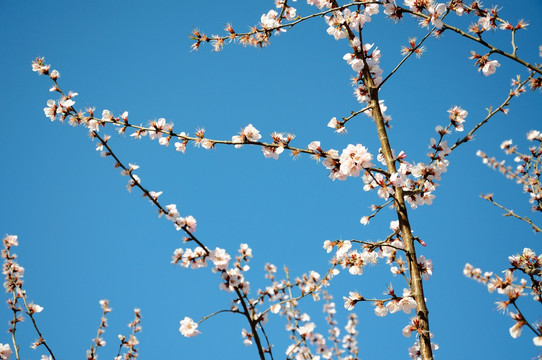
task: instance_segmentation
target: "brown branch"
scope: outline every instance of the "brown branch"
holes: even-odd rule
[[[351,114],[347,117],[342,117],[343,121],[339,122],[340,124],[344,126],[344,124],[345,124],[353,118],[362,113],[363,113],[371,108],[368,106],[358,111],[351,111]]]
[[[450,148],[452,151],[460,145],[469,141],[473,138],[474,133],[482,126],[488,122],[493,116],[500,112],[503,112],[505,107],[509,106],[510,100],[519,93],[520,89],[533,77],[534,73],[531,73],[529,77],[525,80],[517,85],[515,90],[510,92],[506,99],[500,106],[495,109],[489,108],[488,111],[488,115],[480,122],[476,125],[474,127],[466,136],[461,139],[457,140],[455,144]]]
[[[524,321],[524,325],[525,324],[534,332],[536,336],[542,336],[542,334],[534,328],[533,327],[526,319],[525,317],[517,305],[515,300],[511,301],[511,303],[518,312],[518,313]]]
[[[512,53],[508,53],[485,41],[480,37],[476,37],[471,35],[460,29],[447,24],[443,22],[443,29],[447,29],[452,31],[466,38],[476,42],[480,44],[489,49],[491,53],[496,53],[508,58],[526,67],[532,71],[537,73],[542,74],[542,67],[533,65],[523,60],[515,55],[515,49]],[[402,10],[402,12],[411,14],[411,15],[425,19],[429,19],[431,17],[425,14],[413,11],[409,9],[398,6],[398,8]]]
[[[433,360],[429,327],[428,310],[425,301],[422,279],[418,265],[414,241],[404,198],[403,189],[400,187],[395,187],[395,207],[403,240],[405,245],[405,251],[412,284],[412,293],[417,305],[417,315],[420,320],[418,333],[419,337],[421,356],[423,360]],[[368,89],[373,118],[375,121],[377,133],[382,147],[382,153],[385,159],[387,166],[387,170],[391,174],[396,172],[395,161],[387,134],[385,120],[379,104],[378,93],[378,89],[373,79],[363,51],[354,47],[355,56],[362,60],[364,64],[362,71],[364,84]],[[347,31],[351,42],[355,36],[350,28],[345,24],[344,26]],[[363,44],[360,30],[360,43]],[[336,0],[332,2],[336,5]]]
[[[507,212],[503,214],[503,216],[508,217],[513,217],[518,219],[527,223],[532,227],[535,232],[542,232],[542,229],[535,224],[534,224],[532,220],[527,217],[523,217],[517,214],[513,211],[498,203],[493,199],[493,194],[488,194],[490,195],[481,195],[482,198],[492,203],[493,205],[498,207]]]
[[[275,31],[285,28],[289,29],[302,22],[317,17],[321,17],[327,14],[345,9],[353,6],[357,6],[367,4],[380,4],[380,1],[352,1],[354,2],[339,6],[336,2],[333,8],[316,13],[303,17],[299,17],[295,20],[289,23],[283,24],[267,29],[261,29],[254,27],[251,32],[241,33],[235,33],[225,36],[208,37],[204,36],[199,37],[192,35],[188,35],[192,39],[201,42],[206,42],[217,41],[221,42],[235,38],[239,38],[253,35],[257,33],[270,34]],[[283,19],[284,7],[278,19]]]
[[[419,49],[428,37],[434,32],[435,28],[434,26],[416,46],[412,49],[411,50],[396,66],[383,80],[378,87],[378,89],[382,88],[382,87],[387,80],[405,63],[408,58],[412,56],[415,52],[415,50]]]
[[[126,171],[134,183],[134,186],[138,187],[153,203],[162,213],[167,215],[169,213],[158,201],[155,197],[150,194],[150,191],[143,187],[137,179],[133,175],[129,168],[126,167],[114,153],[105,140],[101,138],[99,134],[95,131],[93,131],[92,136],[97,138],[101,143],[108,150],[107,155],[111,156],[116,160],[116,165]],[[238,299],[241,303],[243,307],[245,316],[249,322],[251,327],[261,360],[265,360],[264,350],[258,335],[256,325],[261,322],[254,319],[248,308],[241,289],[237,286],[233,287],[238,296]],[[190,232],[187,225],[180,228],[189,236],[190,240],[194,241],[203,249],[207,256],[211,255],[206,246]],[[221,271],[225,273],[225,270]]]

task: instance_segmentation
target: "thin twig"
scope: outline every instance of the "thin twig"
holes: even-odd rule
[[[505,211],[507,212],[503,214],[503,216],[510,217],[510,216],[518,219],[527,223],[532,227],[535,232],[542,232],[542,230],[540,227],[533,223],[533,221],[527,217],[524,217],[517,214],[513,211],[498,203],[494,200],[492,195],[481,195],[482,198],[490,202],[494,205],[500,208]]]

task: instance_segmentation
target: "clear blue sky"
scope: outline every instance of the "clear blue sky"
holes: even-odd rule
[[[141,309],[143,317],[139,348],[141,359],[256,358],[256,349],[243,346],[240,329],[248,327],[240,317],[223,314],[201,325],[202,336],[186,340],[178,331],[179,321],[187,316],[198,318],[230,306],[230,295],[218,290],[220,279],[208,269],[195,271],[174,267],[169,260],[183,237],[135,190],[130,194],[125,189],[126,180],[113,166],[112,159],[100,157],[84,129],[49,121],[44,115],[50,81],[31,72],[31,61],[39,55],[61,73],[60,83],[64,89],[78,92],[76,107],[95,106],[98,113],[107,108],[117,115],[127,109],[133,122],[145,124],[160,117],[175,123],[175,129],[193,134],[196,128],[205,128],[210,138],[229,139],[251,122],[268,141],[271,131],[295,133],[293,144],[302,147],[317,139],[326,148],[340,149],[360,142],[376,154],[379,146],[372,121],[362,116],[350,121],[347,135],[337,135],[325,126],[331,117],[342,117],[359,108],[349,84],[352,71],[342,58],[349,50],[347,44],[326,34],[323,19],[315,19],[272,39],[270,48],[245,48],[231,44],[218,54],[208,45],[193,53],[187,36],[195,26],[208,34],[222,33],[224,24],[231,23],[238,32],[253,26],[274,4],[268,0],[183,2],[169,1],[16,2],[0,1],[0,12],[2,127],[0,146],[2,204],[0,214],[2,233],[19,235],[19,261],[24,268],[29,298],[45,308],[36,318],[58,359],[82,358],[95,335],[101,315],[98,300],[108,298],[113,309],[100,358],[112,358],[118,347],[117,333],[127,333],[134,306]],[[212,248],[219,246],[234,254],[240,243],[248,243],[254,249],[249,282],[253,290],[267,286],[262,268],[266,262],[289,267],[295,277],[312,269],[324,273],[331,257],[321,247],[325,240],[343,239],[382,240],[395,213],[385,210],[365,228],[358,221],[378,199],[375,192],[363,192],[361,179],[331,182],[324,167],[304,156],[295,160],[285,153],[278,160],[264,159],[260,149],[246,146],[239,150],[220,146],[210,151],[189,147],[185,155],[147,140],[116,135],[111,127],[102,132],[112,135],[110,144],[123,161],[139,164],[138,174],[149,189],[162,192],[163,204],[176,203],[181,213],[197,217],[199,238]],[[429,244],[421,253],[434,261],[434,276],[425,284],[432,331],[440,348],[435,354],[438,359],[475,358],[530,359],[539,354],[527,329],[519,339],[512,339],[507,330],[514,322],[493,309],[500,298],[461,274],[466,261],[485,270],[499,272],[507,267],[507,257],[529,247],[540,253],[540,239],[524,223],[500,216],[500,211],[478,197],[489,192],[516,211],[534,217],[520,188],[480,163],[476,150],[503,157],[498,144],[509,138],[526,147],[525,134],[532,129],[542,130],[540,93],[528,93],[513,101],[509,116],[497,116],[469,143],[453,154],[433,205],[410,212],[415,233]],[[448,108],[458,104],[470,112],[465,125],[467,130],[485,116],[485,108],[500,104],[507,94],[512,76],[527,72],[512,61],[497,57],[502,66],[488,79],[476,71],[468,51],[482,48],[448,32],[439,40],[432,38],[426,42],[427,52],[421,59],[411,59],[381,90],[394,126],[389,134],[393,149],[404,150],[411,161],[427,161],[425,154],[436,125],[446,125]],[[360,316],[359,341],[362,359],[405,358],[413,340],[400,335],[409,318],[405,313],[377,319],[370,304],[359,304],[354,311]],[[420,38],[426,33],[407,17],[396,26],[379,14],[367,26],[364,40],[380,47],[385,75],[401,59],[400,48],[412,35]],[[355,278],[344,271],[329,288],[337,301],[338,317],[344,327],[347,314],[341,297],[356,289],[366,296],[380,296],[389,282],[402,289],[401,279],[393,277],[384,263]],[[518,34],[519,56],[537,63],[542,31],[542,4],[532,1],[501,1],[502,15],[513,22],[523,18],[530,23],[529,30]],[[288,341],[283,319],[276,317],[268,326],[277,359],[282,358]],[[34,352],[27,347],[36,337],[27,320],[19,334],[23,359],[38,359],[43,351]],[[308,300],[301,306],[313,315],[320,332],[327,333],[319,305]],[[11,315],[7,306],[0,310],[0,343],[10,342],[7,325]],[[540,312],[528,297],[520,301],[532,321],[541,321]],[[305,16],[315,9],[299,0],[298,12]],[[450,15],[450,23],[464,26],[470,21]],[[502,31],[488,38],[504,46]]]

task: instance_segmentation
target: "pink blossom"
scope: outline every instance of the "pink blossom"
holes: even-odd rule
[[[188,337],[192,337],[197,335],[201,332],[197,330],[198,324],[194,322],[191,318],[187,317],[184,318],[184,319],[180,321],[181,326],[180,326],[179,330],[183,336]]]
[[[231,258],[229,254],[223,249],[217,247],[216,249],[210,252],[210,256],[211,260],[215,266],[216,269],[221,270],[226,270],[228,266],[228,264]]]
[[[253,142],[257,142],[262,137],[259,132],[256,128],[254,128],[252,124],[250,124],[244,128],[241,132],[240,135],[233,136],[232,138],[232,142],[237,143],[239,143],[239,145],[235,145],[235,148],[240,148],[245,141],[246,140]]]
[[[171,204],[165,206],[168,213],[166,215],[166,219],[173,221],[178,217],[180,216],[180,214],[177,209],[176,206],[176,204]]]
[[[348,65],[350,65],[355,72],[359,72],[364,68],[364,64],[362,60],[358,58],[355,54],[348,53],[343,56],[344,61],[345,60],[346,60]]]
[[[208,150],[214,147],[214,143],[210,140],[205,138],[201,140],[200,143],[203,148]]]
[[[161,190],[160,192],[150,191],[149,194],[151,199],[157,200],[158,198],[163,192]]]
[[[185,218],[179,216],[173,220],[174,224],[175,227],[177,231],[178,231],[185,227],[186,226],[186,222]]]
[[[313,141],[308,145],[308,149],[314,151],[322,151],[320,147],[320,142],[318,141]]]
[[[399,229],[399,221],[397,220],[393,221],[391,221],[390,224],[390,229],[393,231],[398,231]]]
[[[265,157],[268,158],[272,158],[276,160],[278,159],[280,154],[284,151],[284,148],[282,146],[274,147],[269,147],[265,146],[267,147],[262,147],[262,151]]]
[[[49,75],[52,80],[54,81],[58,80],[58,79],[60,76],[59,72],[57,70],[53,70],[50,75]]]
[[[482,68],[482,73],[486,76],[488,76],[493,74],[496,72],[496,68],[501,66],[497,60],[488,60],[484,65]]]
[[[332,5],[330,0],[307,0],[307,3],[310,5],[314,5],[318,7],[320,9],[324,7],[330,8]]]
[[[323,161],[322,163],[327,169],[332,170],[336,169],[336,167],[340,164],[338,151],[334,149],[331,149],[326,152],[326,156]]]
[[[263,28],[268,30],[271,29],[275,28],[281,24],[277,21],[278,13],[274,10],[269,10],[267,14],[263,14],[261,17],[260,21],[262,25]]]
[[[43,109],[46,116],[46,117],[50,118],[51,121],[54,121],[56,119],[57,111],[58,108],[56,102],[53,100],[48,100],[47,103],[47,107]]]
[[[197,222],[195,218],[192,216],[190,215],[185,218],[185,219],[188,230],[193,233],[196,231]]]
[[[241,134],[245,136],[247,140],[254,142],[256,142],[262,138],[260,137],[262,137],[257,129],[252,126],[252,124],[250,124],[244,128]]]
[[[59,104],[60,106],[66,109],[68,109],[74,105],[76,103],[70,98],[66,98],[61,100],[60,99]]]
[[[410,337],[412,332],[416,330],[413,326],[412,324],[409,324],[403,328],[402,332],[403,336],[408,337],[406,338]]]
[[[512,338],[518,338],[521,334],[522,330],[522,326],[525,324],[522,322],[516,322],[509,330],[509,332]]]
[[[541,140],[542,140],[542,135],[540,131],[535,130],[531,130],[527,135],[527,139],[530,141],[532,141],[536,139]]]
[[[354,145],[350,144],[342,151],[340,158],[340,170],[344,175],[355,177],[359,176],[360,171],[364,169],[373,165],[371,162],[373,156],[368,152],[366,147],[365,147],[360,144]]]
[[[176,151],[181,151],[184,155],[186,148],[186,146],[188,141],[186,140],[185,140],[181,142],[175,142],[174,147],[175,145]],[[188,135],[184,132],[181,132],[178,137],[180,138],[185,137]]]
[[[3,239],[3,243],[5,247],[9,249],[10,247],[14,246],[18,246],[18,236],[16,235],[6,235]]]
[[[150,125],[153,129],[149,131],[149,138],[152,140],[161,138],[163,134],[162,131],[168,124],[166,124],[166,120],[163,118],[161,118],[157,120],[159,121],[151,121]]]
[[[363,273],[363,268],[364,262],[362,257],[360,253],[354,250],[347,254],[347,256],[342,260],[342,264],[343,268],[348,266],[349,273],[353,275],[362,275]]]
[[[107,121],[112,121],[113,117],[110,111],[105,109],[102,113],[102,120]]]
[[[297,329],[298,333],[303,337],[310,337],[312,333],[316,326],[313,322],[311,322],[302,326]]]
[[[89,121],[88,121],[87,125],[89,130],[92,131],[98,132],[99,130],[99,124],[97,120],[93,119]]]
[[[136,186],[136,185],[140,183],[140,179],[137,175],[133,174],[132,175],[132,179],[131,177],[126,187],[129,192],[131,192],[132,188]]]
[[[412,311],[410,310],[416,309],[417,305],[416,302],[412,296],[410,290],[404,288],[403,292],[403,296],[399,303],[400,308],[406,313],[408,314]]]
[[[39,73],[37,74],[40,75],[44,75],[42,74],[48,75],[50,67],[50,65],[44,65],[43,60],[45,59],[41,58],[36,58],[32,63],[32,71]]]
[[[388,313],[388,309],[384,306],[382,302],[378,301],[380,302],[376,302],[374,311],[376,316],[383,317],[387,315]]]
[[[478,23],[485,31],[491,30],[496,28],[495,22],[491,12],[487,12],[486,16],[484,17],[480,17],[478,21]],[[501,29],[506,29],[510,24],[506,22],[505,21],[502,25],[501,23]]]
[[[224,282],[220,284],[220,289],[230,292],[234,291],[235,288],[241,286],[245,282],[244,277],[239,268],[233,268],[235,269],[230,269],[222,273],[222,277]],[[249,285],[244,285],[247,286],[247,290]]]
[[[345,19],[340,11],[335,11],[331,17],[326,16],[325,19],[328,25],[327,34],[334,36],[335,40],[346,38],[347,34],[346,30],[343,26]]]
[[[399,300],[397,299],[392,299],[392,300],[386,303],[386,308],[388,309],[389,313],[393,314],[393,313],[397,312],[402,309],[401,308],[399,305]]]
[[[460,107],[458,106],[454,106],[454,107],[448,110],[450,120],[456,131],[462,131],[464,130],[463,125],[468,114],[468,112]]]
[[[296,10],[297,12],[296,8],[289,6],[285,8],[284,17],[288,20],[290,21],[295,19],[297,15]]]
[[[446,5],[442,3],[439,3],[439,4],[431,6],[428,10],[431,16],[431,23],[438,29],[442,29],[443,25],[443,21],[439,18],[446,12]]]
[[[337,245],[338,249],[336,253],[336,255],[337,259],[341,259],[345,257],[347,253],[351,248],[352,247],[351,242],[346,240],[347,241],[339,241]]]
[[[29,307],[29,311],[32,313],[41,313],[39,312],[43,311],[43,307],[37,304],[30,303],[28,307]]]
[[[420,255],[418,258],[418,265],[420,269],[421,274],[424,279],[424,280],[428,280],[430,275],[432,275],[433,265],[431,260],[429,259],[425,259],[424,255]]]
[[[365,9],[364,13],[367,15],[375,15],[379,13],[379,5],[377,4],[367,4],[366,6],[365,4]]]
[[[350,291],[348,297],[343,297],[344,301],[344,306],[347,310],[351,311],[354,307],[357,302],[364,300],[363,296],[362,296],[356,291]]]
[[[242,329],[242,333],[241,334],[244,339],[243,343],[247,346],[253,345],[252,344],[252,333],[248,332],[246,329]]]
[[[181,151],[179,152],[185,153],[186,147],[186,143],[184,142],[175,142],[174,146],[175,144],[176,151]]]
[[[277,314],[280,310],[281,309],[281,305],[279,304],[274,304],[270,306],[270,311],[275,314]]]
[[[331,252],[335,244],[335,242],[331,242],[330,240],[326,240],[324,243],[323,248],[329,253]]]
[[[346,129],[343,124],[338,121],[337,121],[336,117],[334,117],[328,122],[327,126],[331,128],[335,129],[335,132],[340,133],[346,133]]]
[[[0,343],[0,359],[3,360],[9,360],[12,353],[12,351],[9,344],[4,344]]]

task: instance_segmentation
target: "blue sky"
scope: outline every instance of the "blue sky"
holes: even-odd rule
[[[47,2],[0,2],[0,39],[4,51],[0,63],[4,71],[0,92],[4,104],[0,137],[2,206],[0,212],[2,233],[19,235],[18,260],[24,268],[28,297],[45,308],[36,318],[58,359],[83,357],[99,327],[99,299],[109,298],[113,309],[100,358],[113,358],[118,346],[117,333],[127,333],[135,306],[143,311],[140,358],[256,358],[256,349],[242,345],[241,329],[248,327],[241,318],[223,313],[200,326],[201,336],[188,340],[178,333],[179,321],[187,315],[196,319],[229,306],[232,297],[218,289],[220,279],[208,269],[184,270],[169,264],[175,248],[184,247],[181,235],[135,190],[130,194],[125,189],[126,182],[109,158],[101,158],[85,129],[49,121],[42,112],[50,95],[50,81],[31,72],[31,61],[38,55],[60,72],[62,89],[78,92],[76,108],[95,106],[98,113],[107,108],[116,115],[129,110],[131,121],[144,124],[162,117],[175,124],[175,129],[193,134],[197,128],[205,128],[210,138],[229,139],[251,122],[268,142],[272,131],[296,133],[292,144],[301,147],[316,139],[326,148],[340,149],[360,142],[375,154],[379,147],[373,122],[365,116],[350,121],[347,135],[338,135],[325,126],[332,116],[341,117],[359,109],[350,85],[351,69],[342,58],[349,46],[325,33],[327,25],[318,18],[271,39],[271,46],[260,50],[231,44],[218,54],[209,45],[191,53],[188,35],[195,26],[208,34],[220,33],[227,22],[240,32],[255,24],[274,4],[270,1],[143,2],[139,1]],[[305,156],[293,160],[286,152],[278,160],[264,159],[260,149],[246,146],[238,150],[225,146],[210,150],[189,147],[185,155],[148,140],[116,135],[111,127],[102,131],[113,136],[109,143],[123,162],[139,164],[138,174],[147,188],[165,193],[160,197],[164,204],[176,203],[182,214],[191,214],[198,219],[197,235],[211,248],[219,246],[234,254],[240,243],[249,243],[254,252],[249,279],[253,290],[267,286],[263,269],[266,262],[288,267],[295,277],[312,269],[324,273],[331,258],[322,248],[324,240],[345,239],[376,240],[385,238],[394,213],[386,209],[365,228],[358,221],[378,199],[375,193],[365,193],[360,179],[350,178],[344,182],[328,180],[326,168]],[[540,221],[540,216],[530,213],[526,196],[519,187],[483,165],[475,153],[479,149],[504,159],[498,144],[510,138],[526,149],[525,133],[540,128],[540,93],[528,93],[513,100],[509,116],[497,116],[476,135],[476,140],[463,146],[450,156],[450,164],[432,206],[410,211],[413,229],[429,245],[420,252],[434,261],[434,275],[425,285],[438,358],[532,358],[539,354],[527,329],[519,339],[512,339],[507,330],[514,322],[494,309],[499,297],[461,274],[466,261],[484,270],[499,272],[507,267],[507,257],[529,247],[540,253],[539,237],[526,224],[500,216],[501,212],[478,196],[489,192],[513,209]],[[409,161],[427,161],[425,154],[436,125],[446,125],[448,108],[458,104],[469,112],[465,126],[467,130],[484,117],[488,107],[500,104],[508,93],[511,78],[526,71],[511,61],[496,57],[502,65],[492,77],[483,77],[468,58],[470,50],[482,51],[479,46],[446,32],[440,40],[432,38],[426,42],[427,53],[420,59],[410,59],[380,92],[393,119],[389,135],[393,149],[406,151]],[[359,304],[354,310],[360,318],[360,358],[406,358],[413,340],[400,335],[410,316],[400,313],[377,319],[370,304]],[[375,43],[382,51],[381,65],[386,75],[401,58],[400,49],[412,35],[421,38],[426,33],[407,17],[397,26],[379,14],[366,27],[364,42]],[[337,301],[338,317],[344,327],[348,313],[343,307],[341,297],[356,289],[366,296],[380,296],[390,282],[401,290],[401,280],[392,276],[386,264],[378,264],[356,278],[343,271],[329,289]],[[503,16],[512,21],[527,19],[529,30],[518,34],[519,55],[531,62],[539,62],[542,5],[538,1],[501,2]],[[289,343],[282,318],[276,317],[268,326],[276,357],[280,359]],[[39,358],[43,351],[26,347],[36,338],[27,320],[19,333],[23,359]],[[320,305],[306,299],[301,307],[314,316],[319,332],[327,333]],[[0,343],[9,342],[8,325],[10,313],[6,306],[0,313]],[[532,321],[541,321],[540,312],[525,297],[521,303]],[[470,20],[450,15],[449,22],[464,27]],[[298,11],[305,16],[315,9],[298,1]],[[505,46],[502,31],[487,38]]]

